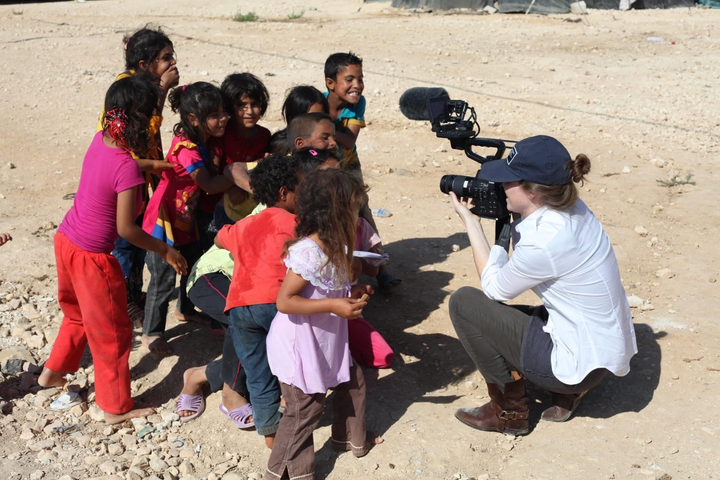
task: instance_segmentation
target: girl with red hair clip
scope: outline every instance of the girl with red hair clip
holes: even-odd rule
[[[108,90],[105,101],[107,108],[103,130],[96,134],[86,154],[74,204],[61,222],[54,240],[58,278],[58,301],[65,316],[49,358],[38,381],[41,386],[66,387],[65,373],[76,372],[88,343],[92,354],[96,377],[95,391],[97,404],[105,413],[105,421],[112,424],[122,422],[129,418],[143,417],[154,413],[152,408],[136,408],[130,393],[130,371],[128,362],[132,341],[132,324],[127,312],[127,299],[123,273],[117,259],[110,254],[119,235],[138,247],[156,253],[179,273],[187,272],[187,262],[177,250],[145,233],[136,223],[141,200],[141,188],[145,181],[130,152],[146,155],[152,142],[148,135],[149,122],[158,104],[158,88],[151,80],[136,76],[117,81]],[[79,401],[70,394],[64,394],[52,406],[56,409],[68,408]]]

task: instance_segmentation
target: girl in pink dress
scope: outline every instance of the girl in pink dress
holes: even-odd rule
[[[265,476],[266,480],[276,480],[284,477],[314,479],[315,463],[313,432],[323,413],[327,391],[334,388],[332,444],[335,449],[352,452],[357,457],[365,456],[372,445],[383,441],[365,430],[365,384],[362,371],[351,357],[348,344],[348,323],[359,316],[367,302],[363,295],[373,293],[368,285],[351,286],[353,252],[359,208],[365,197],[366,188],[357,176],[342,170],[329,169],[310,172],[298,188],[295,211],[298,218],[294,241],[289,241],[285,261],[288,271],[279,292],[277,302],[278,313],[272,323],[267,339],[267,350],[270,369],[278,378],[287,407],[279,425]]]

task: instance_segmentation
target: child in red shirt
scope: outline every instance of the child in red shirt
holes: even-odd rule
[[[262,118],[268,107],[269,95],[265,86],[257,77],[249,73],[240,73],[227,76],[221,86],[226,110],[230,116],[227,129],[221,141],[225,162],[229,164],[240,163],[244,168],[237,168],[236,186],[231,189],[220,199],[215,211],[214,223],[218,230],[225,225],[234,223],[250,214],[257,205],[249,185],[248,171],[256,166],[258,161],[265,157],[271,134],[268,129],[258,125],[258,121]]]
[[[286,272],[281,256],[285,242],[293,237],[296,224],[294,212],[295,189],[298,183],[299,163],[292,157],[282,157],[270,156],[262,161],[251,173],[253,190],[258,201],[269,206],[260,213],[246,218],[230,226],[226,226],[218,233],[215,242],[218,247],[228,249],[234,258],[234,270],[225,310],[229,317],[230,332],[239,360],[245,371],[255,425],[258,433],[266,437],[266,443],[270,448],[279,423],[280,389],[277,379],[270,371],[267,358],[265,341],[271,323],[277,312],[276,299]]]

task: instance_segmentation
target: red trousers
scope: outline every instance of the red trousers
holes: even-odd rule
[[[95,370],[95,392],[97,405],[106,413],[121,414],[133,409],[134,404],[130,395],[130,381],[129,358],[132,341],[132,324],[127,312],[127,299],[123,273],[117,260],[110,253],[93,253],[81,249],[71,242],[62,232],[55,234],[55,249],[58,277],[58,301],[63,312],[64,318],[50,356],[45,366],[53,371],[63,373],[76,372],[86,347],[89,343]]]

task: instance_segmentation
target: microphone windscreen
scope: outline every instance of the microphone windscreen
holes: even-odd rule
[[[444,96],[449,99],[449,94],[444,88],[438,87],[414,87],[405,91],[401,96],[399,100],[399,107],[402,114],[407,118],[413,120],[425,120],[429,122],[430,118],[427,107],[427,100],[433,98]]]

